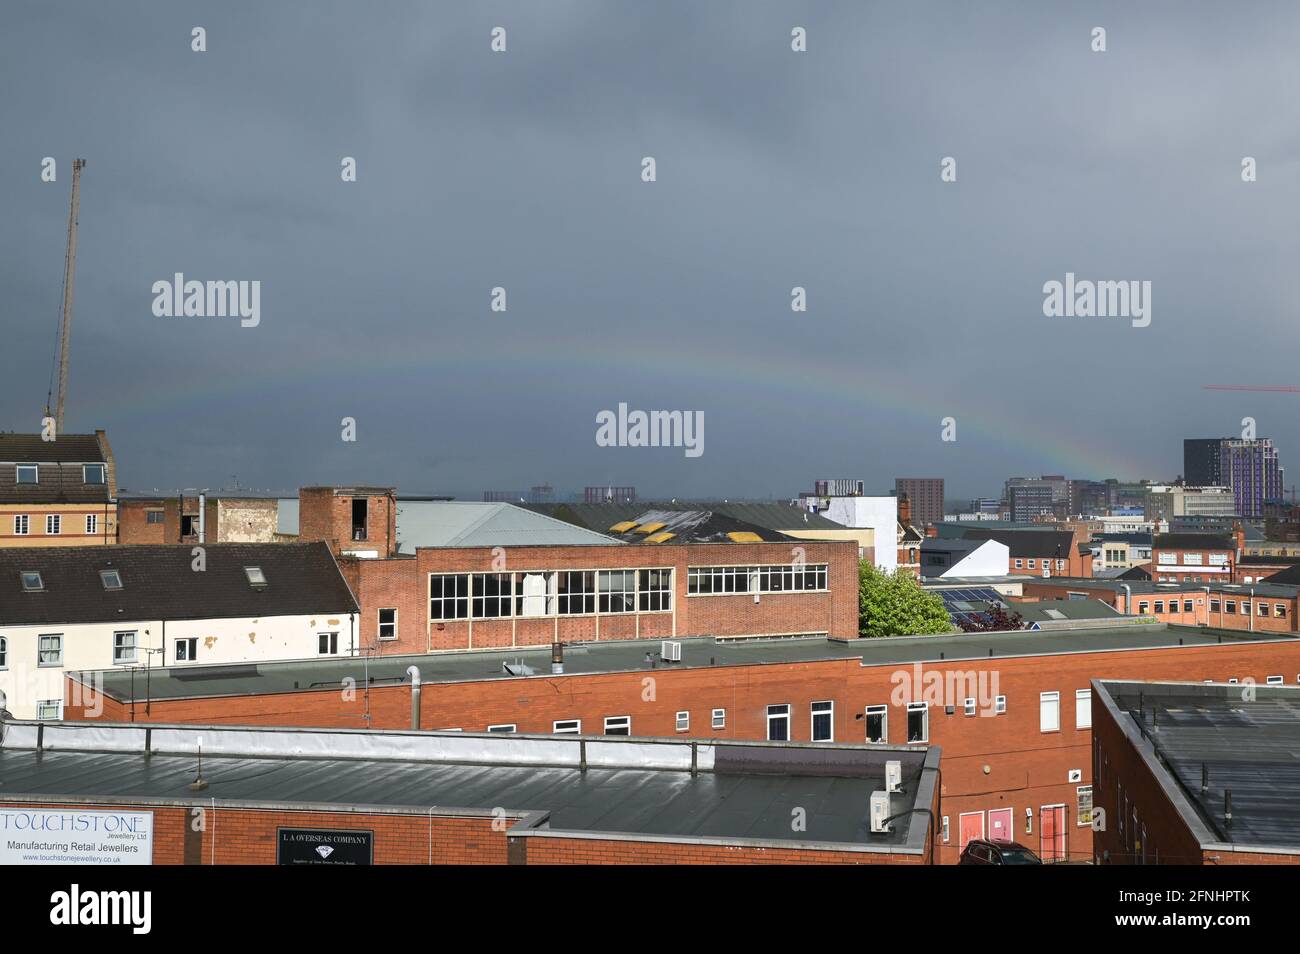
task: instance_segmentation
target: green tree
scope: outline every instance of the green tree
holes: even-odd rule
[[[904,635],[926,635],[953,632],[953,626],[938,594],[925,591],[914,577],[906,574],[883,572],[868,561],[861,561],[859,577],[859,632],[862,637],[882,637]]]

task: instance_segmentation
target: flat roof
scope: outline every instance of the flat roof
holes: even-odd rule
[[[933,803],[940,753],[935,747],[635,739],[631,738],[250,727],[8,722],[0,748],[0,804],[79,800],[138,806],[188,804],[305,811],[378,811],[426,815],[515,813],[528,834],[545,837],[598,832],[603,837],[917,853],[924,851],[929,817],[909,810]],[[868,814],[872,792],[885,789],[885,762],[899,761],[903,786],[891,796],[890,813],[904,815],[885,833],[871,833]],[[191,793],[200,738],[207,789]],[[804,809],[807,830],[793,830],[793,809]]]
[[[675,641],[682,645],[682,662],[664,663],[659,658],[659,640],[630,640],[564,644],[564,675],[793,663],[840,659],[859,660],[863,666],[907,664],[930,661],[1140,649],[1235,642],[1264,642],[1296,639],[1286,634],[1178,626],[1124,616],[1108,625],[1068,629],[839,640],[822,637],[750,639],[684,638]],[[552,676],[550,646],[524,648],[472,650],[372,657],[342,657],[281,662],[182,666],[152,669],[146,682],[138,669],[134,683],[135,701],[188,698],[279,693],[314,690],[336,691],[346,678],[359,687],[408,684],[407,668],[415,665],[424,684]],[[93,674],[107,696],[122,701],[132,701],[132,671],[118,667]],[[506,671],[506,664],[530,669]]]
[[[1225,684],[1108,681],[1096,680],[1094,698],[1104,704],[1205,849],[1300,851],[1300,686],[1249,686]],[[1230,828],[1224,820],[1225,789],[1232,792],[1232,819]],[[1201,792],[1202,766],[1208,767],[1208,793]]]
[[[1253,592],[1262,597],[1294,598],[1300,590],[1300,586],[1265,582],[1251,584],[1209,583],[1182,582],[1178,583],[1160,583],[1150,580],[1129,580],[1061,577],[1041,578],[1026,578],[1021,582],[1064,587],[1068,589],[1096,589],[1122,593],[1126,585],[1134,595],[1156,595],[1202,591],[1209,585],[1211,592],[1219,592],[1230,596],[1236,594],[1249,596]]]

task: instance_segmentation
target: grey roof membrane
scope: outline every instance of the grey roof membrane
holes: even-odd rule
[[[1172,626],[1126,618],[1124,624],[1055,631],[986,633],[832,641],[824,638],[718,641],[708,638],[681,639],[681,663],[646,662],[647,653],[657,656],[661,644],[651,640],[612,641],[584,644],[566,644],[564,654],[565,674],[651,670],[651,666],[679,668],[746,665],[857,658],[864,665],[910,664],[914,662],[1008,656],[1097,651],[1294,638],[1278,634]],[[361,686],[406,683],[406,667],[417,666],[423,683],[456,682],[519,677],[505,671],[502,665],[520,663],[550,679],[550,647],[529,648],[250,664],[180,667],[152,670],[149,693],[155,699],[274,693],[311,689],[334,690],[348,676]],[[101,673],[103,690],[112,698],[129,700],[133,691],[129,672],[114,670]],[[136,697],[143,701],[146,691],[141,679],[135,679]]]

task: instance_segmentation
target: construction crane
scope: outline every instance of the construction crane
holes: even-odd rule
[[[56,436],[63,433],[68,374],[70,333],[72,315],[79,206],[79,189],[81,173],[86,164],[86,160],[78,158],[73,161],[70,210],[65,261],[62,310],[58,350],[58,390],[54,418]],[[47,392],[46,417],[50,417],[49,396]]]

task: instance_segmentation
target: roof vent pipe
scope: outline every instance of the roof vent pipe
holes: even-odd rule
[[[552,651],[551,670],[552,674],[564,674],[563,647],[561,642],[556,641],[552,643]]]
[[[421,706],[421,676],[418,668],[413,665],[408,667],[406,673],[411,679],[411,729],[420,729]]]

